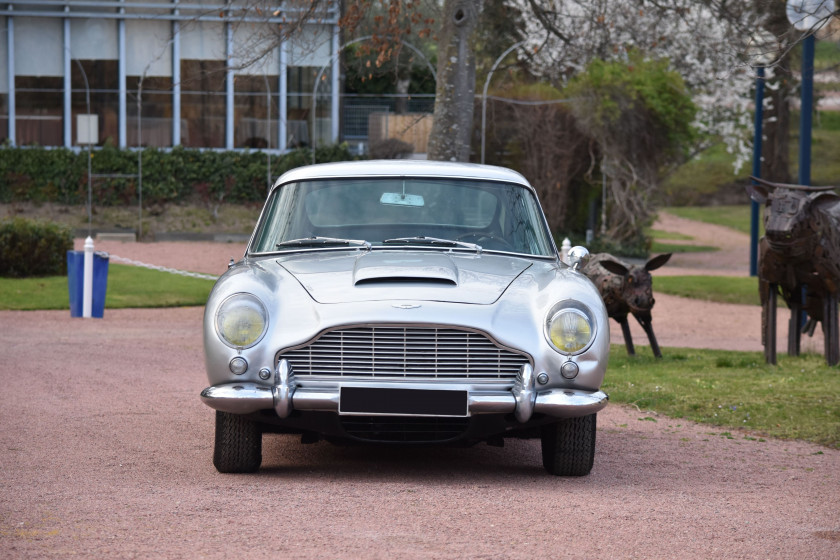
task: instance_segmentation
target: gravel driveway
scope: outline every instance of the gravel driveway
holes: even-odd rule
[[[71,319],[68,312],[0,312],[0,346],[4,349],[0,377],[0,555],[4,558],[80,557],[85,558],[388,558],[840,558],[840,451],[800,442],[762,439],[742,431],[730,433],[613,404],[599,414],[598,443],[593,474],[581,479],[554,478],[543,471],[538,441],[510,441],[503,447],[409,449],[334,446],[325,442],[303,446],[294,436],[266,436],[263,467],[257,475],[220,475],[212,467],[213,412],[197,399],[204,385],[200,308],[139,310],[106,310],[104,320]],[[127,244],[116,249],[100,243],[97,248],[155,264],[172,265],[202,255],[190,270],[219,274],[239,246],[203,244]],[[689,311],[659,295],[654,321],[662,345],[695,345],[701,337],[672,332]],[[715,312],[742,315],[742,306],[729,306]],[[728,339],[699,341],[712,347]]]

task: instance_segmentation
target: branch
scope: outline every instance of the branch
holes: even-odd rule
[[[547,31],[562,40],[567,45],[571,43],[571,39],[558,28],[549,19],[546,12],[539,6],[537,4],[536,0],[527,0],[537,18]]]

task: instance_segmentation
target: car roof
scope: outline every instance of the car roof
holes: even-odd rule
[[[518,172],[500,167],[487,165],[423,160],[366,160],[362,161],[341,162],[310,165],[289,170],[276,181],[275,187],[281,184],[305,180],[328,178],[377,177],[441,177],[467,179],[476,179],[516,183],[531,188],[527,180]]]

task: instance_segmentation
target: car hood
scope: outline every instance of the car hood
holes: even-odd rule
[[[430,251],[387,251],[296,255],[280,259],[276,262],[295,278],[316,302],[327,304],[401,299],[416,301],[436,301],[486,305],[494,303],[517,277],[533,264],[527,259],[500,255]]]

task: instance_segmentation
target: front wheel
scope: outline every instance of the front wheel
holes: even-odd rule
[[[541,431],[541,444],[543,463],[546,470],[553,475],[562,476],[584,476],[590,474],[594,461],[596,433],[596,413],[581,417],[564,419],[555,423],[542,426]]]
[[[216,426],[213,461],[215,468],[222,473],[250,473],[258,470],[261,463],[262,434],[259,424],[240,415],[216,411]]]

